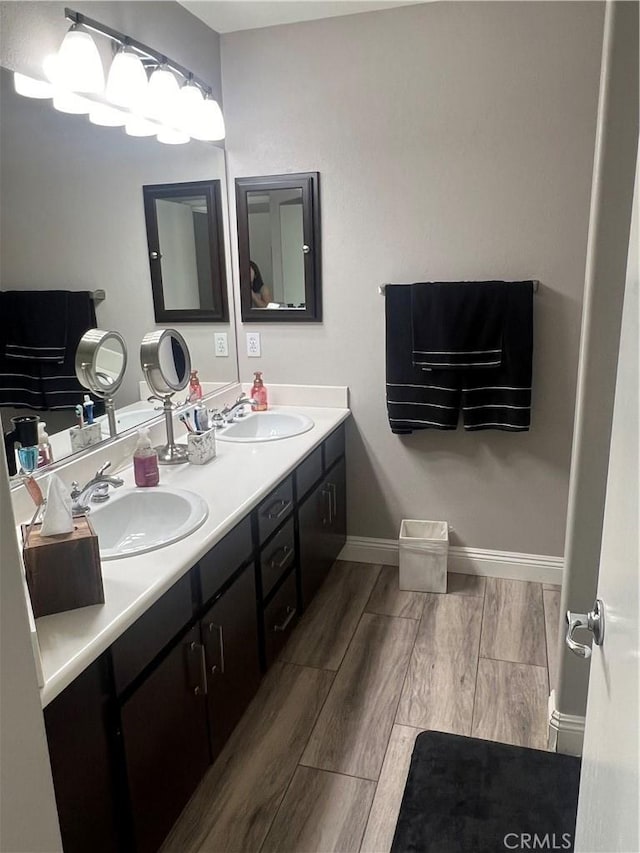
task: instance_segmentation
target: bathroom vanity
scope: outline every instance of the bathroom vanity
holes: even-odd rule
[[[346,409],[308,409],[315,423],[313,430],[295,438],[261,445],[219,445],[219,458],[200,469],[163,469],[163,480],[198,490],[209,503],[211,515],[205,524],[183,541],[147,554],[103,564],[107,600],[101,616],[94,607],[38,621],[38,631],[43,651],[45,720],[63,842],[65,851],[157,850],[208,768],[218,755],[257,690],[261,678],[278,655],[341,550],[346,534],[346,497],[344,420],[349,416]],[[148,591],[142,578],[155,576],[160,580]]]

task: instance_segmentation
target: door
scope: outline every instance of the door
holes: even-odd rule
[[[208,692],[207,697],[213,760],[217,756],[258,688],[261,676],[259,667],[254,563],[250,563],[234,582],[215,602],[201,621],[202,640],[206,651],[206,659]]]
[[[638,805],[640,801],[639,762],[640,751],[639,732],[640,706],[639,698],[640,628],[638,603],[640,574],[638,546],[638,428],[638,359],[638,248],[635,236],[638,232],[638,175],[631,231],[632,236],[623,312],[598,587],[598,597],[604,604],[605,632],[602,646],[593,644],[576,831],[576,851],[640,851]]]
[[[199,630],[197,625],[182,639],[121,707],[121,725],[136,847],[137,853],[157,851],[207,769],[210,759],[205,700],[204,663]]]
[[[302,601],[304,609],[308,606],[325,577],[333,561],[328,534],[330,528],[333,496],[326,480],[318,485],[298,508],[299,540],[299,555],[301,579]]]

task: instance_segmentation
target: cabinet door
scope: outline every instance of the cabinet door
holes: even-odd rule
[[[332,563],[332,558],[328,535],[331,519],[332,494],[326,482],[322,481],[300,505],[298,509],[299,554],[302,600],[303,608],[307,607],[324,579]]]
[[[121,722],[133,825],[137,852],[156,851],[159,847],[204,774],[210,762],[206,712],[204,669],[204,654],[200,641],[200,633],[197,625],[183,638],[121,707]]]
[[[91,665],[45,708],[44,715],[64,853],[85,853],[90,850],[99,853],[112,853],[124,849],[124,835],[118,816],[114,751],[115,723],[110,720],[107,662],[103,656]]]
[[[202,640],[206,650],[206,659],[208,688],[207,703],[209,715],[213,758],[217,756],[255,693],[260,680],[255,583],[255,568],[253,562],[243,570],[241,574],[215,602],[201,621]]]

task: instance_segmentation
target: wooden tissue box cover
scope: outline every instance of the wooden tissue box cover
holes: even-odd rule
[[[96,604],[104,604],[104,595],[98,541],[88,517],[83,516],[74,518],[74,532],[54,537],[40,537],[40,525],[36,525],[31,532],[27,546],[23,551],[27,582],[35,618]],[[28,525],[22,525],[22,534],[24,542]]]

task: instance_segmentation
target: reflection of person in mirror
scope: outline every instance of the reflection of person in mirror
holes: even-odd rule
[[[253,307],[262,308],[266,308],[271,300],[271,294],[269,288],[264,282],[257,264],[250,260],[250,269],[251,291],[252,303]]]

